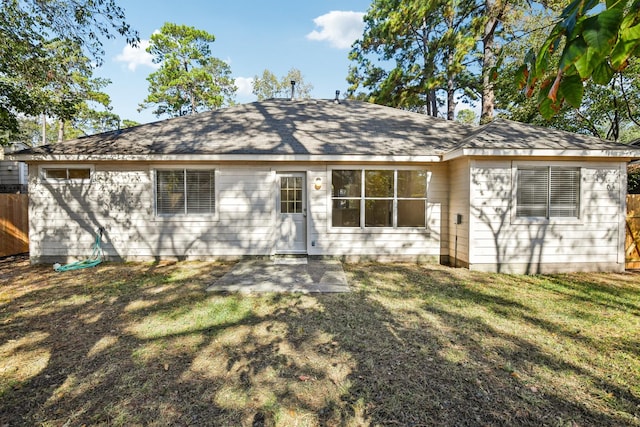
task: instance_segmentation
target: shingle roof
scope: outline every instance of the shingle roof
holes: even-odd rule
[[[287,100],[281,99],[244,104],[219,110],[170,119],[35,148],[28,152],[35,154],[86,154],[90,155],[109,154],[127,155],[186,154],[256,154],[377,155],[437,155],[452,149],[472,128],[425,115],[358,101],[341,101],[340,105],[328,100]]]
[[[245,155],[269,155],[346,156],[451,156],[457,150],[483,150],[483,155],[490,155],[489,151],[519,150],[615,150],[620,155],[640,158],[640,150],[636,147],[601,140],[597,138],[500,119],[481,127],[474,127],[421,114],[359,101],[341,101],[338,105],[332,100],[299,100],[276,99],[235,106],[223,109],[170,119],[16,152],[19,158],[69,156],[113,156],[125,160],[128,156]]]
[[[537,126],[499,118],[488,124],[477,128],[463,139],[456,148],[507,149],[540,149],[563,150],[590,150],[625,149],[630,147],[623,144],[604,140],[591,136]]]

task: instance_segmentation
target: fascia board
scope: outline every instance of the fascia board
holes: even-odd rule
[[[130,161],[173,162],[294,162],[329,162],[388,163],[407,162],[412,163],[441,162],[442,158],[438,155],[403,155],[381,156],[357,155],[267,155],[243,154],[234,155],[216,154],[161,155],[134,155],[100,154],[95,155],[87,154],[54,154],[48,155],[36,154],[11,155],[11,160],[30,162],[45,162],[49,161],[62,162]]]
[[[598,158],[612,158],[635,159],[640,158],[640,151],[636,150],[625,150],[603,149],[590,150],[570,149],[523,149],[493,148],[489,149],[485,148],[464,148],[451,151],[443,155],[443,161],[452,160],[461,157],[575,157]]]

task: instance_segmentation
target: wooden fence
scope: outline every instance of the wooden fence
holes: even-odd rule
[[[24,253],[29,251],[28,208],[28,194],[0,194],[0,257]]]
[[[628,269],[636,269],[640,268],[640,194],[632,194],[627,196],[627,215],[626,222],[625,261],[625,267]]]

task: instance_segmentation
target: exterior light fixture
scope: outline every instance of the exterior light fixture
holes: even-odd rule
[[[316,177],[314,181],[314,186],[315,190],[320,190],[322,187],[322,178],[320,177]]]

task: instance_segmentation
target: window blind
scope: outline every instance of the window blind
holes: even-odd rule
[[[215,212],[215,178],[214,171],[210,170],[186,170],[187,194],[187,214],[207,214]]]
[[[547,217],[548,188],[548,168],[519,168],[517,173],[517,202],[516,213],[518,217]]]
[[[209,214],[215,212],[215,170],[156,170],[156,200],[157,212],[160,215],[195,214]]]
[[[580,201],[580,168],[547,167],[521,167],[517,171],[516,217],[578,217]]]
[[[579,188],[580,178],[579,169],[575,168],[550,168],[550,186],[549,184],[550,197],[549,216],[554,217],[579,217]]]

